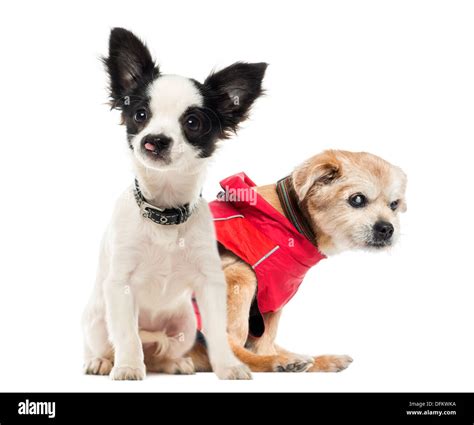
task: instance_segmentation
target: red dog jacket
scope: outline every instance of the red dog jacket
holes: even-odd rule
[[[225,247],[252,267],[257,276],[257,303],[260,313],[273,312],[283,307],[296,293],[307,271],[325,257],[311,241],[315,238],[302,216],[295,197],[292,193],[291,177],[280,180],[277,185],[277,191],[283,207],[290,220],[275,209],[253,189],[256,185],[243,172],[220,181],[224,192],[218,195],[218,199],[209,203],[214,218],[217,240]]]

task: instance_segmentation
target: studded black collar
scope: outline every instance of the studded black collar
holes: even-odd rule
[[[192,212],[188,203],[187,204],[174,208],[167,208],[165,209],[157,207],[147,202],[142,193],[139,187],[138,181],[135,178],[134,196],[138,206],[139,206],[142,216],[158,224],[165,225],[176,225],[184,223],[190,217]]]

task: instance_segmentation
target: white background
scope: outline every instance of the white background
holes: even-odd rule
[[[3,5],[0,20],[1,60],[0,72],[1,184],[0,391],[474,391],[473,232],[472,148],[474,132],[474,11],[470,1],[417,1],[237,2],[123,1],[93,2],[13,2]],[[225,142],[213,165],[203,193],[211,200],[219,189],[218,180],[242,170],[259,184],[274,182],[307,157],[330,147],[373,152],[402,167],[409,176],[408,211],[402,218],[402,241],[391,253],[350,252],[322,262],[308,274],[298,294],[285,310],[278,339],[283,346],[304,354],[347,353],[355,359],[349,369],[339,374],[255,374],[252,382],[221,382],[211,373],[189,377],[152,375],[142,382],[113,382],[105,377],[83,376],[80,316],[93,285],[99,242],[118,194],[132,181],[123,127],[119,126],[119,113],[108,111],[105,74],[98,57],[106,53],[109,30],[114,26],[129,27],[148,42],[164,73],[176,73],[203,80],[210,70],[241,60],[270,62],[265,82],[267,96],[259,101],[239,136]]]

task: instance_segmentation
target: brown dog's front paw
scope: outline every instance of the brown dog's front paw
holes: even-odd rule
[[[314,357],[314,363],[308,372],[339,372],[347,368],[351,364],[353,360],[350,356],[346,355],[323,355]]]
[[[314,360],[312,357],[308,356],[297,355],[283,356],[279,356],[279,360],[275,364],[273,370],[276,372],[305,372],[313,366]]]

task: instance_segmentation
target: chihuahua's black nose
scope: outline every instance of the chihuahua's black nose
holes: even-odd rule
[[[384,221],[379,221],[374,224],[373,229],[373,235],[375,240],[378,241],[388,241],[392,236],[394,232],[394,228],[392,224],[388,222]]]
[[[143,138],[141,143],[143,148],[147,151],[157,154],[167,149],[172,143],[172,139],[162,134],[153,135],[155,134],[149,134]]]

